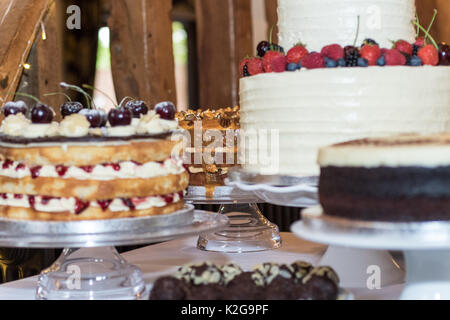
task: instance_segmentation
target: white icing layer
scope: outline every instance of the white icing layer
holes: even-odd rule
[[[415,31],[411,22],[415,17],[415,7],[414,0],[294,0],[278,0],[278,14],[279,44],[287,50],[300,41],[305,44],[310,51],[320,51],[323,46],[335,43],[346,45],[352,45],[356,36],[357,30],[358,14],[360,18],[359,35],[355,44],[359,45],[367,38],[375,39],[382,47],[390,48],[393,44],[389,41],[403,39],[409,42],[413,42],[415,38]]]
[[[401,133],[433,133],[450,131],[450,67],[414,67],[400,66],[396,67],[344,68],[334,69],[300,70],[300,72],[270,73],[243,78],[240,83],[241,131],[246,133],[263,129],[274,129],[279,135],[279,146],[268,155],[273,158],[277,157],[279,162],[277,173],[304,176],[319,174],[319,168],[316,163],[318,148],[332,144],[367,137],[385,136]],[[250,164],[247,158],[243,167],[250,171],[260,172],[265,166],[259,162]],[[258,145],[246,144],[242,151],[256,155],[262,151]]]
[[[68,166],[66,171],[63,176],[60,176],[56,166],[50,165],[42,166],[39,172],[39,177],[43,177],[85,180],[101,180],[128,179],[139,178],[144,179],[175,174],[179,174],[185,171],[182,160],[169,158],[162,163],[156,162],[150,162],[142,164],[138,164],[134,162],[128,161],[119,163],[115,168],[113,164],[93,166],[91,173],[79,167],[73,166]],[[0,165],[0,176],[6,176],[12,178],[23,178],[31,175],[31,168],[19,162],[15,161],[8,164],[1,160]]]

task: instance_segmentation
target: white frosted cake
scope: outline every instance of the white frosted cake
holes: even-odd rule
[[[431,133],[450,131],[450,66],[433,66],[387,65],[383,67],[375,65],[368,67],[345,67],[308,69],[304,67],[292,72],[265,72],[241,78],[240,83],[241,130],[244,134],[264,129],[275,129],[275,141],[278,135],[279,145],[274,144],[268,152],[261,150],[261,144],[244,143],[241,153],[247,156],[241,160],[244,168],[248,171],[265,174],[280,174],[302,176],[318,176],[319,168],[316,162],[318,149],[323,146],[355,139],[404,133]],[[360,15],[360,32],[358,44],[368,38],[377,40],[380,47],[392,48],[391,40],[403,39],[414,44],[415,30],[411,22],[415,16],[414,0],[333,1],[329,0],[279,0],[279,26],[281,43],[287,51],[296,42],[306,43],[309,51],[319,51],[325,46],[332,44],[350,45],[354,42],[357,16]],[[377,8],[383,28],[366,28],[370,13]],[[260,161],[250,161],[249,156],[257,157]],[[261,160],[265,152],[271,159]],[[276,165],[269,166],[267,160]]]

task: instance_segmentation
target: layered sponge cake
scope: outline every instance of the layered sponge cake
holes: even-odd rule
[[[437,221],[450,220],[450,133],[430,135],[404,135],[382,138],[365,139],[352,141],[323,148],[319,150],[318,162],[321,168],[319,187],[320,203],[327,215],[359,220],[408,222],[413,221]]]
[[[93,128],[83,115],[73,114],[66,117],[61,123],[53,122],[44,124],[29,121],[22,113],[9,115],[2,123],[0,138],[0,216],[13,219],[38,220],[74,220],[119,218],[166,214],[176,211],[184,207],[183,199],[189,178],[176,147],[179,142],[171,139],[173,129],[177,127],[176,120],[163,120],[153,110],[131,123],[131,119],[127,125]],[[35,135],[29,132],[40,132]]]

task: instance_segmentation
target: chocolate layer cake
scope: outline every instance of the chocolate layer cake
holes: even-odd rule
[[[208,187],[213,191],[214,186],[219,186],[224,185],[224,179],[227,177],[229,168],[238,165],[237,154],[238,137],[240,126],[240,116],[239,107],[229,108],[214,110],[190,110],[177,113],[176,117],[181,128],[185,129],[189,134],[188,144],[185,148],[185,162],[189,164],[188,169],[190,176],[190,186],[203,186]]]
[[[425,136],[417,135],[403,135],[385,138],[357,140],[322,148],[319,153],[318,161],[321,168],[319,187],[320,202],[327,215],[336,216],[360,220],[401,222],[422,221],[435,221],[450,220],[450,133]]]
[[[208,262],[181,266],[174,276],[165,276],[156,280],[150,295],[150,300],[337,300],[339,291],[339,279],[334,270],[328,267],[313,267],[309,262],[297,261],[291,264],[265,263],[254,267],[252,271],[244,271],[237,265],[232,263],[225,265],[216,265]]]

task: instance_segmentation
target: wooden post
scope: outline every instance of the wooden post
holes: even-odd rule
[[[41,22],[49,7],[50,0],[13,0],[9,1],[3,1],[0,5],[0,105],[7,101],[12,100],[21,76],[24,65],[32,46],[37,33],[41,28]]]
[[[214,109],[237,105],[239,101],[239,62],[247,55],[254,55],[254,51],[252,39],[251,0],[196,0],[196,5],[199,73],[199,92],[200,107]]]
[[[431,30],[431,33],[434,39],[438,42],[445,42],[450,43],[450,25],[448,22],[448,18],[450,15],[450,0],[416,0],[416,5],[421,25],[427,28],[432,18],[434,9],[438,9],[438,14]]]
[[[273,26],[272,39],[273,43],[278,43],[278,25],[277,27],[278,20],[278,16],[277,11],[278,1],[276,0],[265,0],[265,8],[268,26],[268,32],[267,39],[269,39],[269,36],[270,30]],[[289,48],[284,48],[287,49]]]
[[[172,21],[171,16],[172,0],[112,0],[111,5],[111,10],[108,24],[111,31],[111,61],[113,78],[118,101],[127,96],[141,99],[152,105],[165,100],[176,102],[176,95],[173,52],[172,35]]]

